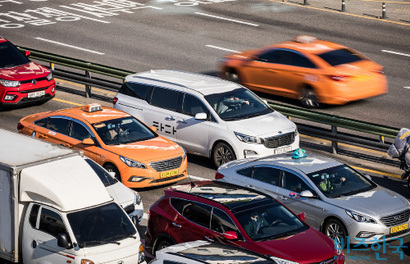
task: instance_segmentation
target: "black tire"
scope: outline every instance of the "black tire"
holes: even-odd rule
[[[300,97],[300,101],[303,107],[308,108],[319,108],[320,106],[320,104],[316,95],[313,89],[308,87],[306,87],[302,89]]]
[[[214,164],[217,168],[223,164],[236,159],[236,156],[232,148],[227,144],[223,142],[219,142],[213,149],[212,154],[212,160]]]
[[[116,166],[110,163],[103,165],[103,167],[109,172],[115,172],[115,177],[118,181],[122,182],[120,173],[119,172],[119,171]]]
[[[162,239],[164,240],[159,241],[155,248],[155,250],[154,255],[156,252],[156,251],[160,250],[169,246],[173,245],[175,244],[171,241],[167,239]]]
[[[234,70],[229,70],[225,72],[225,78],[230,81],[235,82],[240,84],[241,82],[239,74]]]
[[[343,248],[346,244],[346,238],[348,235],[347,231],[343,223],[340,221],[336,219],[329,219],[325,224],[324,226],[323,233],[330,238],[336,242],[339,243],[338,247]]]

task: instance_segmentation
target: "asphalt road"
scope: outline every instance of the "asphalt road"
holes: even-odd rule
[[[408,72],[410,64],[410,26],[405,23],[393,23],[305,7],[266,0],[238,1],[231,0],[171,1],[88,1],[60,1],[34,0],[30,1],[0,0],[0,35],[19,45],[67,56],[138,72],[153,69],[177,69],[211,74],[215,73],[218,58],[233,50],[245,50],[292,38],[296,35],[307,34],[346,45],[360,51],[385,67],[390,89],[389,94],[338,107],[329,107],[318,110],[328,113],[396,127],[410,127],[407,115],[410,80]],[[59,90],[55,99],[43,105],[11,110],[0,110],[0,127],[15,131],[18,119],[33,113],[64,108],[99,101],[65,93]],[[380,254],[379,260],[375,250],[344,252],[351,257],[346,263],[409,263],[410,249],[404,249],[403,261],[388,245],[385,254]],[[209,160],[189,155],[189,174],[198,177],[212,179],[215,171]],[[369,172],[375,181],[410,198],[409,193],[402,182],[395,178],[374,172]],[[146,212],[151,204],[163,194],[163,188],[141,191]],[[349,164],[368,168],[374,165],[354,158],[354,152],[345,158]],[[302,145],[310,151],[315,151],[327,143],[312,144],[302,137]],[[280,98],[269,98],[295,105],[298,103]],[[387,167],[387,171],[397,175],[397,168]],[[140,228],[142,238],[146,224],[145,220]],[[410,247],[410,238],[404,238],[404,245]],[[98,102],[111,106],[109,102]]]

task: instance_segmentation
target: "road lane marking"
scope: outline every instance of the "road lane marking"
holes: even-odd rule
[[[64,46],[71,48],[80,50],[96,54],[100,55],[104,55],[105,53],[100,52],[87,49],[72,45],[59,42],[43,38],[37,37],[35,39],[51,43],[59,45]]]
[[[400,52],[386,50],[382,50],[382,52],[389,53],[397,55],[405,56],[410,57],[410,54],[408,54]]]
[[[404,86],[405,89],[410,89],[410,86]]]
[[[370,169],[367,169],[355,166],[350,166],[353,168],[357,170],[359,170],[373,173],[381,175],[388,176],[401,179],[401,175],[393,174],[379,171]]]
[[[83,104],[79,104],[74,102],[64,100],[56,98],[53,98],[53,100],[60,102],[69,104],[77,106],[83,106]]]
[[[257,27],[260,25],[252,23],[251,23],[243,21],[233,19],[217,16],[204,13],[198,12],[196,12],[194,13],[200,15],[214,18],[224,20],[233,22],[247,25]]]
[[[206,47],[217,49],[229,52],[235,53],[239,53],[239,51],[228,49],[224,48],[211,45],[206,45]]]

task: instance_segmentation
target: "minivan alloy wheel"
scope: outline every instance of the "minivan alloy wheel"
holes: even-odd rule
[[[228,144],[221,142],[215,146],[213,153],[213,157],[212,158],[214,163],[216,167],[218,167],[225,163],[229,162],[236,159],[236,158],[235,154],[233,150]]]

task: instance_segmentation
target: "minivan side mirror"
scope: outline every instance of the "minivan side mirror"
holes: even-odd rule
[[[297,215],[300,220],[305,221],[306,219],[306,214],[305,213],[301,213]]]
[[[153,132],[157,132],[157,128],[155,126],[151,126],[150,128]]]
[[[94,145],[95,144],[94,140],[90,138],[87,138],[83,140],[82,143],[82,144],[87,145]]]
[[[206,120],[207,118],[207,114],[205,113],[197,113],[195,116],[195,120]]]
[[[223,237],[228,240],[237,240],[238,238],[236,232],[232,231],[227,231],[223,233]]]
[[[57,244],[58,246],[64,248],[68,249],[72,247],[72,246],[68,239],[67,234],[61,233],[59,235],[58,233]]]
[[[300,193],[300,197],[307,198],[315,198],[316,196],[309,190],[305,190]]]

